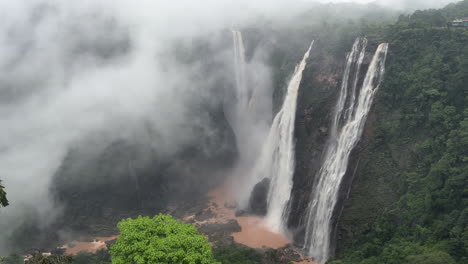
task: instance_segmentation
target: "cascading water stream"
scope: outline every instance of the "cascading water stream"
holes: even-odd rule
[[[292,180],[294,169],[294,130],[298,92],[302,77],[303,72],[306,66],[313,43],[312,42],[302,60],[296,67],[292,78],[288,86],[287,91],[282,107],[275,117],[272,124],[260,157],[253,172],[253,181],[251,186],[265,178],[270,179],[270,186],[267,201],[267,209],[266,222],[272,231],[279,232],[283,231],[284,216],[287,215],[287,205],[290,198],[292,187]]]
[[[359,76],[360,70],[365,54],[367,43],[367,39],[362,39],[358,38],[354,43],[351,52],[347,56],[346,60],[346,64],[344,72],[338,100],[335,109],[330,131],[330,138],[332,139],[336,138],[340,126],[340,122],[344,121],[349,119],[351,113],[352,113],[355,102],[357,83]],[[352,88],[348,96],[349,79],[352,72],[355,73],[353,77]],[[336,144],[336,141],[330,140],[329,144],[328,149],[332,149],[331,144]],[[343,111],[347,103],[349,107],[346,111],[346,113]]]
[[[375,93],[379,87],[383,77],[386,58],[389,44],[380,44],[370,64],[361,88],[358,92],[357,85],[359,77],[359,72],[364,58],[367,40],[363,39],[357,39],[352,50],[348,55],[339,97],[335,110],[329,141],[327,145],[323,164],[317,176],[317,182],[314,188],[308,210],[304,248],[309,255],[314,257],[317,262],[321,264],[326,262],[330,254],[331,219],[338,197],[339,188],[347,168],[350,154],[360,139],[367,116],[372,104]],[[351,72],[356,73],[350,81]],[[351,91],[347,90],[351,81]]]
[[[237,103],[236,108],[242,108],[248,106],[250,99],[251,94],[248,88],[246,81],[246,68],[245,49],[244,47],[242,33],[238,31],[233,30],[232,33],[233,37],[234,55],[235,72],[236,86],[236,95]]]
[[[246,63],[245,51],[242,33],[232,29],[234,73],[234,89],[227,91],[224,104],[224,108],[227,120],[234,133],[236,141],[236,145],[239,155],[239,159],[233,173],[236,177],[237,190],[235,194],[239,207],[247,207],[249,196],[250,179],[249,174],[253,167],[269,131],[271,120],[271,95],[270,88],[257,81],[254,86],[249,80],[257,78],[265,78],[264,72],[258,72],[262,67],[262,62],[253,56],[251,63]]]
[[[226,98],[226,116],[230,125],[235,135],[237,147],[241,158],[245,158],[248,153],[249,143],[249,130],[252,126],[250,116],[248,112],[248,108],[251,92],[246,80],[246,67],[245,52],[242,35],[240,31],[236,31],[232,30],[233,41],[234,59],[235,81],[234,92]]]

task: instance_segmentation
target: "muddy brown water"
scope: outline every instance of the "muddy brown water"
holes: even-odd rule
[[[224,205],[230,202],[228,198],[230,196],[225,187],[221,187],[209,193],[211,204],[211,210],[215,213],[217,222],[226,222],[233,219],[237,221],[241,227],[242,232],[238,232],[231,234],[236,242],[252,248],[258,248],[267,247],[277,249],[285,246],[291,242],[286,237],[281,234],[270,231],[265,224],[262,217],[244,216],[235,217],[235,209],[227,208]]]
[[[106,237],[97,237],[91,242],[72,241],[61,247],[61,248],[65,249],[65,254],[68,255],[75,255],[81,252],[96,253],[98,250],[107,248],[106,243],[108,241],[110,241],[118,238],[117,234],[116,236]]]
[[[272,232],[266,225],[262,217],[244,216],[235,217],[235,209],[225,207],[226,204],[232,204],[232,199],[230,199],[231,195],[227,186],[222,186],[207,194],[210,198],[210,208],[215,214],[215,219],[210,221],[222,223],[226,223],[233,219],[237,221],[241,227],[241,231],[239,232],[232,233],[235,242],[245,245],[252,248],[259,248],[266,247],[276,249],[281,248],[291,243],[285,236],[279,233]],[[300,264],[318,264],[310,258],[303,257],[305,260],[291,263]]]

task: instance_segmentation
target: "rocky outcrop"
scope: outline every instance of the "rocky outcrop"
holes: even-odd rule
[[[249,204],[249,213],[260,216],[265,216],[267,212],[267,206],[268,194],[271,180],[268,178],[264,178],[261,182],[257,183],[254,187],[251,194]]]
[[[208,236],[210,242],[216,243],[216,246],[230,246],[235,243],[233,238],[231,234],[237,232],[241,232],[241,228],[236,220],[231,220],[226,223],[209,223],[201,225],[200,224],[199,231]]]

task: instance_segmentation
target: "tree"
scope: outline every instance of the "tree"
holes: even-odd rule
[[[99,250],[94,254],[86,252],[80,252],[75,256],[73,258],[73,264],[109,264],[110,262],[110,258],[111,258],[109,253],[106,249],[103,249]]]
[[[437,252],[431,252],[418,255],[408,256],[406,260],[407,260],[406,264],[455,264],[455,262],[452,257],[448,254],[444,252],[440,251],[435,251]]]
[[[221,247],[219,248],[215,248],[214,252],[215,258],[219,261],[224,264],[255,264],[261,262],[261,256],[256,250],[248,248]]]
[[[24,264],[24,258],[17,254],[15,254],[5,257],[0,257],[0,263],[3,264]]]
[[[33,257],[25,262],[27,264],[72,264],[74,259],[70,256],[56,256],[50,255],[52,256],[43,255],[40,253],[36,253],[38,254],[33,255]]]
[[[214,258],[212,250],[206,237],[200,234],[196,228],[189,224],[182,223],[168,215],[160,214],[152,218],[139,216],[137,219],[126,219],[119,222],[117,226],[120,231],[120,235],[115,244],[112,245],[110,251],[113,264],[155,264],[170,263],[193,264],[211,264],[218,263]]]
[[[0,207],[4,207],[9,205],[9,203],[6,197],[6,193],[4,189],[4,187],[1,183],[1,179],[0,182]]]

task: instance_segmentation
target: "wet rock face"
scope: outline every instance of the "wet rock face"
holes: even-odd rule
[[[346,51],[334,52],[330,51],[328,43],[318,41],[314,47],[313,53],[314,59],[310,61],[308,66],[305,71],[303,79],[301,83],[297,105],[297,109],[295,127],[295,168],[291,198],[289,205],[290,211],[288,218],[288,227],[293,233],[295,245],[302,246],[304,235],[306,214],[315,181],[315,176],[320,169],[323,155],[329,136],[329,128],[332,116],[337,99]]]
[[[288,225],[293,234],[295,246],[301,247],[303,244],[306,225],[305,221],[308,204],[313,193],[317,175],[323,162],[323,155],[330,136],[329,131],[332,115],[335,110],[337,99],[343,73],[343,66],[347,50],[352,44],[344,45],[342,50],[333,52],[323,43],[317,43],[315,51],[316,55],[306,71],[299,93],[295,129],[296,145],[295,154],[296,160]],[[377,117],[376,109],[371,109],[366,124],[363,134],[358,144],[351,153],[347,171],[343,178],[338,195],[338,200],[332,217],[331,250],[332,255],[342,256],[345,250],[361,235],[369,231],[369,225],[385,206],[385,201],[394,201],[392,192],[385,182],[397,173],[392,168],[392,164],[388,165],[382,160],[387,157],[380,158],[373,154],[369,146],[373,141]],[[359,78],[361,83],[364,77],[372,55],[369,53],[364,61]],[[367,50],[371,51],[376,49],[375,43],[369,43]],[[386,166],[384,173],[380,166]],[[374,105],[379,105],[378,100]],[[373,162],[369,161],[383,159]],[[379,191],[374,190],[379,187]]]
[[[324,42],[318,42],[314,47],[315,57],[306,70],[299,92],[295,128],[296,145],[295,150],[295,168],[291,201],[289,205],[290,211],[287,224],[293,235],[296,246],[302,246],[304,242],[304,237],[307,216],[305,214],[308,210],[310,200],[313,194],[317,181],[316,177],[320,171],[327,145],[330,139],[330,126],[340,90],[346,55],[352,43],[344,45],[338,50],[333,50]],[[333,215],[333,227],[335,227],[341,211],[343,201],[347,196],[350,187],[355,166],[360,157],[354,155],[350,160],[351,173],[346,174],[343,180],[338,199],[336,209]],[[361,83],[367,70],[368,64],[367,59],[363,64],[359,78]],[[334,247],[334,239],[332,239],[332,247]],[[368,47],[368,51],[374,48]],[[335,237],[334,231],[331,237]]]
[[[249,203],[249,209],[250,213],[254,215],[265,216],[267,212],[267,203],[268,193],[270,185],[270,181],[272,181],[268,178],[264,178],[262,181],[256,184],[252,192],[251,197]]]

